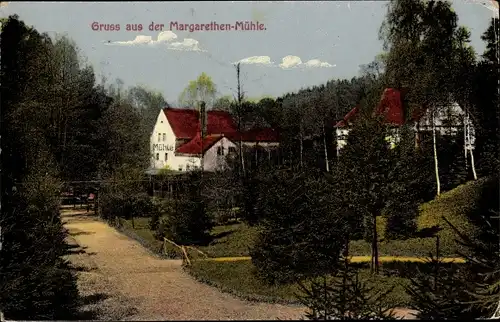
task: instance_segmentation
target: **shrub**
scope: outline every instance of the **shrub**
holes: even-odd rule
[[[260,225],[257,240],[250,252],[257,276],[271,284],[291,282],[309,276],[314,276],[328,272],[335,268],[339,253],[343,247],[346,224],[343,217],[338,215],[335,202],[330,198],[330,187],[320,174],[307,171],[297,173],[292,170],[280,170],[275,172],[269,181],[267,197],[263,199],[262,210],[263,218]]]
[[[414,277],[410,278],[411,284],[405,288],[407,293],[411,296],[410,307],[418,312],[416,318],[425,320],[446,319],[468,319],[473,320],[476,316],[476,312],[469,310],[469,304],[465,304],[473,298],[469,293],[472,289],[471,284],[467,282],[472,276],[463,270],[464,266],[460,266],[452,269],[446,266],[439,260],[431,256],[426,262],[427,271],[417,271]]]
[[[264,189],[265,184],[260,177],[257,170],[250,170],[245,173],[242,182],[242,193],[241,200],[242,198],[243,207],[242,218],[244,222],[251,226],[256,225],[262,218],[262,214],[259,203],[260,198],[263,198],[262,194],[266,194],[266,189]]]
[[[154,231],[156,236],[161,239],[163,232],[160,233],[158,230],[159,228],[160,220],[163,216],[172,215],[174,208],[174,200],[170,199],[152,198],[152,205],[151,218],[149,222],[149,227],[151,231]]]
[[[192,244],[199,244],[208,241],[213,224],[211,219],[207,212],[206,202],[201,193],[201,186],[202,182],[200,173],[194,171],[189,174],[184,183],[184,188],[185,194],[180,197],[176,202],[172,213],[164,217],[160,225],[164,236],[175,241],[177,243],[185,245]]]
[[[387,303],[386,296],[393,291],[390,289],[384,292],[376,291],[374,287],[369,287],[364,283],[360,281],[359,273],[358,269],[349,265],[347,260],[333,276],[319,278],[311,280],[307,285],[304,283],[298,283],[303,293],[298,295],[299,300],[309,309],[306,317],[312,320],[349,320],[353,319],[358,320],[396,320],[393,311],[397,304],[395,303]]]
[[[49,173],[50,169],[39,167],[37,172],[27,177],[24,184],[19,192],[8,199],[2,199],[2,215],[1,220],[3,244],[0,256],[0,306],[8,319],[17,320],[64,320],[74,318],[78,312],[79,300],[75,274],[71,271],[68,261],[62,256],[67,255],[68,247],[65,242],[66,235],[59,213],[59,183]],[[4,202],[12,202],[13,208],[8,207]]]

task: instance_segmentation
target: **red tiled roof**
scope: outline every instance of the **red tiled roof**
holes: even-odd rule
[[[180,139],[190,139],[195,137],[199,131],[200,126],[199,113],[197,110],[187,109],[165,108],[163,110],[169,122],[176,137]],[[207,135],[214,134],[220,134],[236,132],[236,126],[230,114],[224,111],[215,111],[207,111]]]
[[[386,88],[383,93],[381,100],[377,108],[374,112],[374,114],[383,116],[384,122],[385,123],[399,126],[404,124],[404,110],[401,91],[391,88]],[[359,111],[358,107],[355,107],[339,122],[334,127],[344,127],[354,120]],[[415,109],[410,120],[414,122],[420,120],[426,112],[426,108]]]
[[[222,139],[223,135],[209,135],[203,139],[203,146],[200,134],[198,132],[193,139],[186,143],[176,149],[175,153],[194,155],[202,154],[202,146],[203,148],[203,154],[221,139]]]
[[[196,139],[200,142],[193,141],[197,136],[200,137],[200,130],[199,111],[188,109],[179,109],[167,107],[163,110],[172,129],[177,139],[192,139],[177,149],[178,153],[189,153],[184,151],[194,151],[192,146],[199,144],[201,150],[201,138]],[[212,135],[223,135],[233,140],[240,140],[234,120],[228,112],[211,110],[207,112],[207,137]],[[260,142],[278,142],[278,134],[273,128],[255,128],[241,133],[241,141]],[[186,148],[183,147],[189,144]]]
[[[382,98],[376,111],[374,112],[378,115],[382,116],[384,119],[384,123],[396,125],[403,125],[405,121],[401,95],[400,91],[396,90],[392,88],[386,88],[383,93]]]
[[[359,107],[355,107],[345,115],[344,119],[338,122],[335,126],[336,127],[343,127],[347,125],[348,125],[348,123],[353,121],[355,119],[359,112]]]

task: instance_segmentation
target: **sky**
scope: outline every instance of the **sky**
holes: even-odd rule
[[[203,72],[211,76],[218,89],[218,95],[236,95],[236,71],[234,63],[241,62],[241,84],[246,97],[278,96],[307,87],[322,84],[332,79],[349,79],[359,74],[361,65],[370,63],[376,55],[382,52],[382,43],[378,37],[378,32],[387,10],[387,1],[274,2],[208,2],[91,2],[84,3],[68,2],[12,2],[0,7],[0,18],[16,14],[29,25],[52,36],[65,34],[75,41],[87,63],[93,66],[99,80],[102,74],[109,80],[121,79],[128,86],[140,85],[161,92],[168,102],[175,103],[183,89]],[[485,47],[480,37],[488,26],[492,12],[483,6],[463,0],[453,0],[453,6],[459,17],[459,24],[467,26],[471,32],[472,45],[480,55]],[[243,30],[237,22],[254,21],[258,30]],[[163,30],[148,30],[151,23],[155,26],[163,24]],[[127,31],[127,24],[132,24],[137,29]],[[140,23],[143,31],[137,30]]]

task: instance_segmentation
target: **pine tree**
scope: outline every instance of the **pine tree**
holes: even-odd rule
[[[467,215],[476,228],[478,233],[472,236],[466,232],[462,231],[448,222],[457,234],[457,241],[467,250],[462,254],[458,254],[466,259],[465,271],[468,276],[467,281],[474,286],[470,293],[472,299],[468,301],[470,311],[474,313],[475,317],[490,317],[498,308],[500,301],[500,247],[499,243],[500,231],[500,223],[498,214],[499,190],[499,179],[497,175],[478,182],[478,189],[481,189],[480,194],[480,198],[477,200],[473,211]],[[465,279],[462,275],[461,280]]]
[[[499,157],[499,149],[500,135],[498,129],[500,114],[498,107],[499,98],[498,95],[498,81],[499,77],[498,62],[498,54],[496,51],[498,44],[494,33],[498,34],[499,18],[491,19],[489,27],[482,37],[486,44],[486,49],[483,55],[483,60],[478,63],[473,73],[472,88],[472,113],[475,118],[476,145],[475,150],[478,157],[477,164],[479,176],[483,176],[498,172],[500,168]]]
[[[349,134],[346,147],[342,151],[339,159],[337,171],[343,195],[342,205],[345,211],[355,215],[358,222],[362,222],[364,237],[367,242],[371,242],[372,248],[372,271],[378,272],[378,239],[376,223],[376,218],[382,215],[382,211],[387,198],[387,181],[389,172],[392,167],[390,149],[387,140],[387,132],[385,126],[377,119],[362,117],[355,125]],[[350,229],[356,231],[360,225],[353,222],[354,226]]]
[[[331,272],[338,263],[338,258],[343,246],[346,229],[345,220],[343,214],[337,211],[337,204],[330,194],[331,187],[325,179],[322,173],[313,169],[309,169],[302,171],[289,169],[285,170],[277,170],[268,181],[267,194],[262,206],[262,217],[256,242],[250,252],[257,276],[262,279],[272,284],[294,282],[308,276],[316,276]]]
[[[163,218],[163,222],[165,237],[172,239],[177,243],[187,245],[204,243],[208,241],[213,224],[212,220],[207,211],[206,201],[202,193],[203,185],[202,176],[200,171],[193,171],[184,178],[183,187],[183,193],[177,201],[173,213]]]
[[[74,318],[77,312],[79,301],[75,277],[64,257],[67,253],[66,237],[59,214],[59,183],[53,170],[55,166],[46,143],[45,130],[44,126],[48,121],[44,103],[28,94],[49,92],[42,74],[37,74],[37,55],[51,51],[50,43],[34,29],[27,26],[15,16],[11,16],[2,24],[1,39],[1,95],[2,101],[1,126],[2,149],[1,153],[2,169],[2,211],[0,219],[2,246],[0,252],[0,309],[7,319],[20,320],[61,320]],[[22,112],[26,106],[33,107],[33,115],[27,119]],[[30,131],[22,131],[29,126]]]
[[[259,223],[261,218],[260,207],[259,203],[260,199],[264,193],[260,178],[258,169],[247,169],[247,171],[242,175],[243,177],[241,182],[242,186],[242,191],[241,198],[243,201],[243,219],[248,225],[253,226]]]
[[[418,270],[413,278],[410,279],[411,283],[409,287],[405,287],[406,291],[411,297],[410,307],[417,311],[416,318],[426,320],[441,320],[472,319],[476,317],[475,313],[468,311],[469,306],[466,302],[471,298],[466,290],[473,290],[468,283],[464,272],[459,269],[447,267],[441,260],[431,255],[424,263],[430,269],[424,271]]]
[[[339,266],[333,276],[324,276],[314,279],[310,279],[308,283],[299,283],[301,293],[297,295],[301,303],[309,309],[305,317],[312,320],[395,320],[394,311],[395,303],[390,304],[384,299],[392,290],[381,292],[375,291],[373,287],[369,287],[359,280],[359,271],[351,266],[347,258],[344,257],[340,260],[344,263]]]
[[[498,206],[498,177],[478,180],[476,189],[479,189],[479,200],[470,200],[475,203],[472,211],[466,215],[477,229],[477,234],[471,234],[454,227],[445,217],[444,219],[457,234],[457,242],[467,250],[456,255],[466,259],[466,264],[459,264],[458,269],[451,269],[445,265],[437,258],[431,257],[427,264],[432,270],[418,273],[416,277],[412,279],[412,285],[406,290],[412,297],[412,307],[419,312],[417,317],[423,319],[472,319],[490,317],[497,307],[500,300],[500,254],[498,241],[500,228],[498,218],[491,210]]]
[[[383,211],[384,215],[387,219],[385,234],[385,238],[392,239],[404,239],[412,237],[417,228],[416,218],[418,217],[419,210],[419,206],[424,198],[429,186],[432,185],[432,174],[427,171],[430,167],[426,163],[425,159],[418,150],[415,149],[414,134],[413,130],[407,125],[401,128],[399,142],[392,152],[394,159],[394,166],[389,173],[388,186],[388,199],[385,207]]]

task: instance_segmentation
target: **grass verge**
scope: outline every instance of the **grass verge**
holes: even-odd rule
[[[293,304],[299,305],[296,295],[299,293],[299,288],[295,285],[291,285],[271,286],[259,280],[253,273],[253,267],[251,261],[222,262],[210,261],[195,261],[191,266],[186,268],[187,272],[199,281],[215,287],[224,292],[232,294],[246,300],[272,303]],[[387,300],[400,306],[406,306],[410,299],[404,290],[404,286],[409,284],[409,280],[405,277],[389,276],[394,271],[387,271],[387,275],[372,276],[367,268],[363,267],[360,270],[360,278],[369,286],[374,286],[379,290],[387,290],[394,286],[393,292],[389,294]]]
[[[182,258],[178,250],[173,246],[169,244],[166,245],[166,254],[164,251],[164,246],[162,241],[156,239],[153,233],[149,228],[149,217],[140,217],[134,219],[134,225],[132,225],[132,220],[121,220],[122,226],[114,228],[129,237],[137,241],[144,247],[150,251],[154,254],[167,259],[178,259]]]

